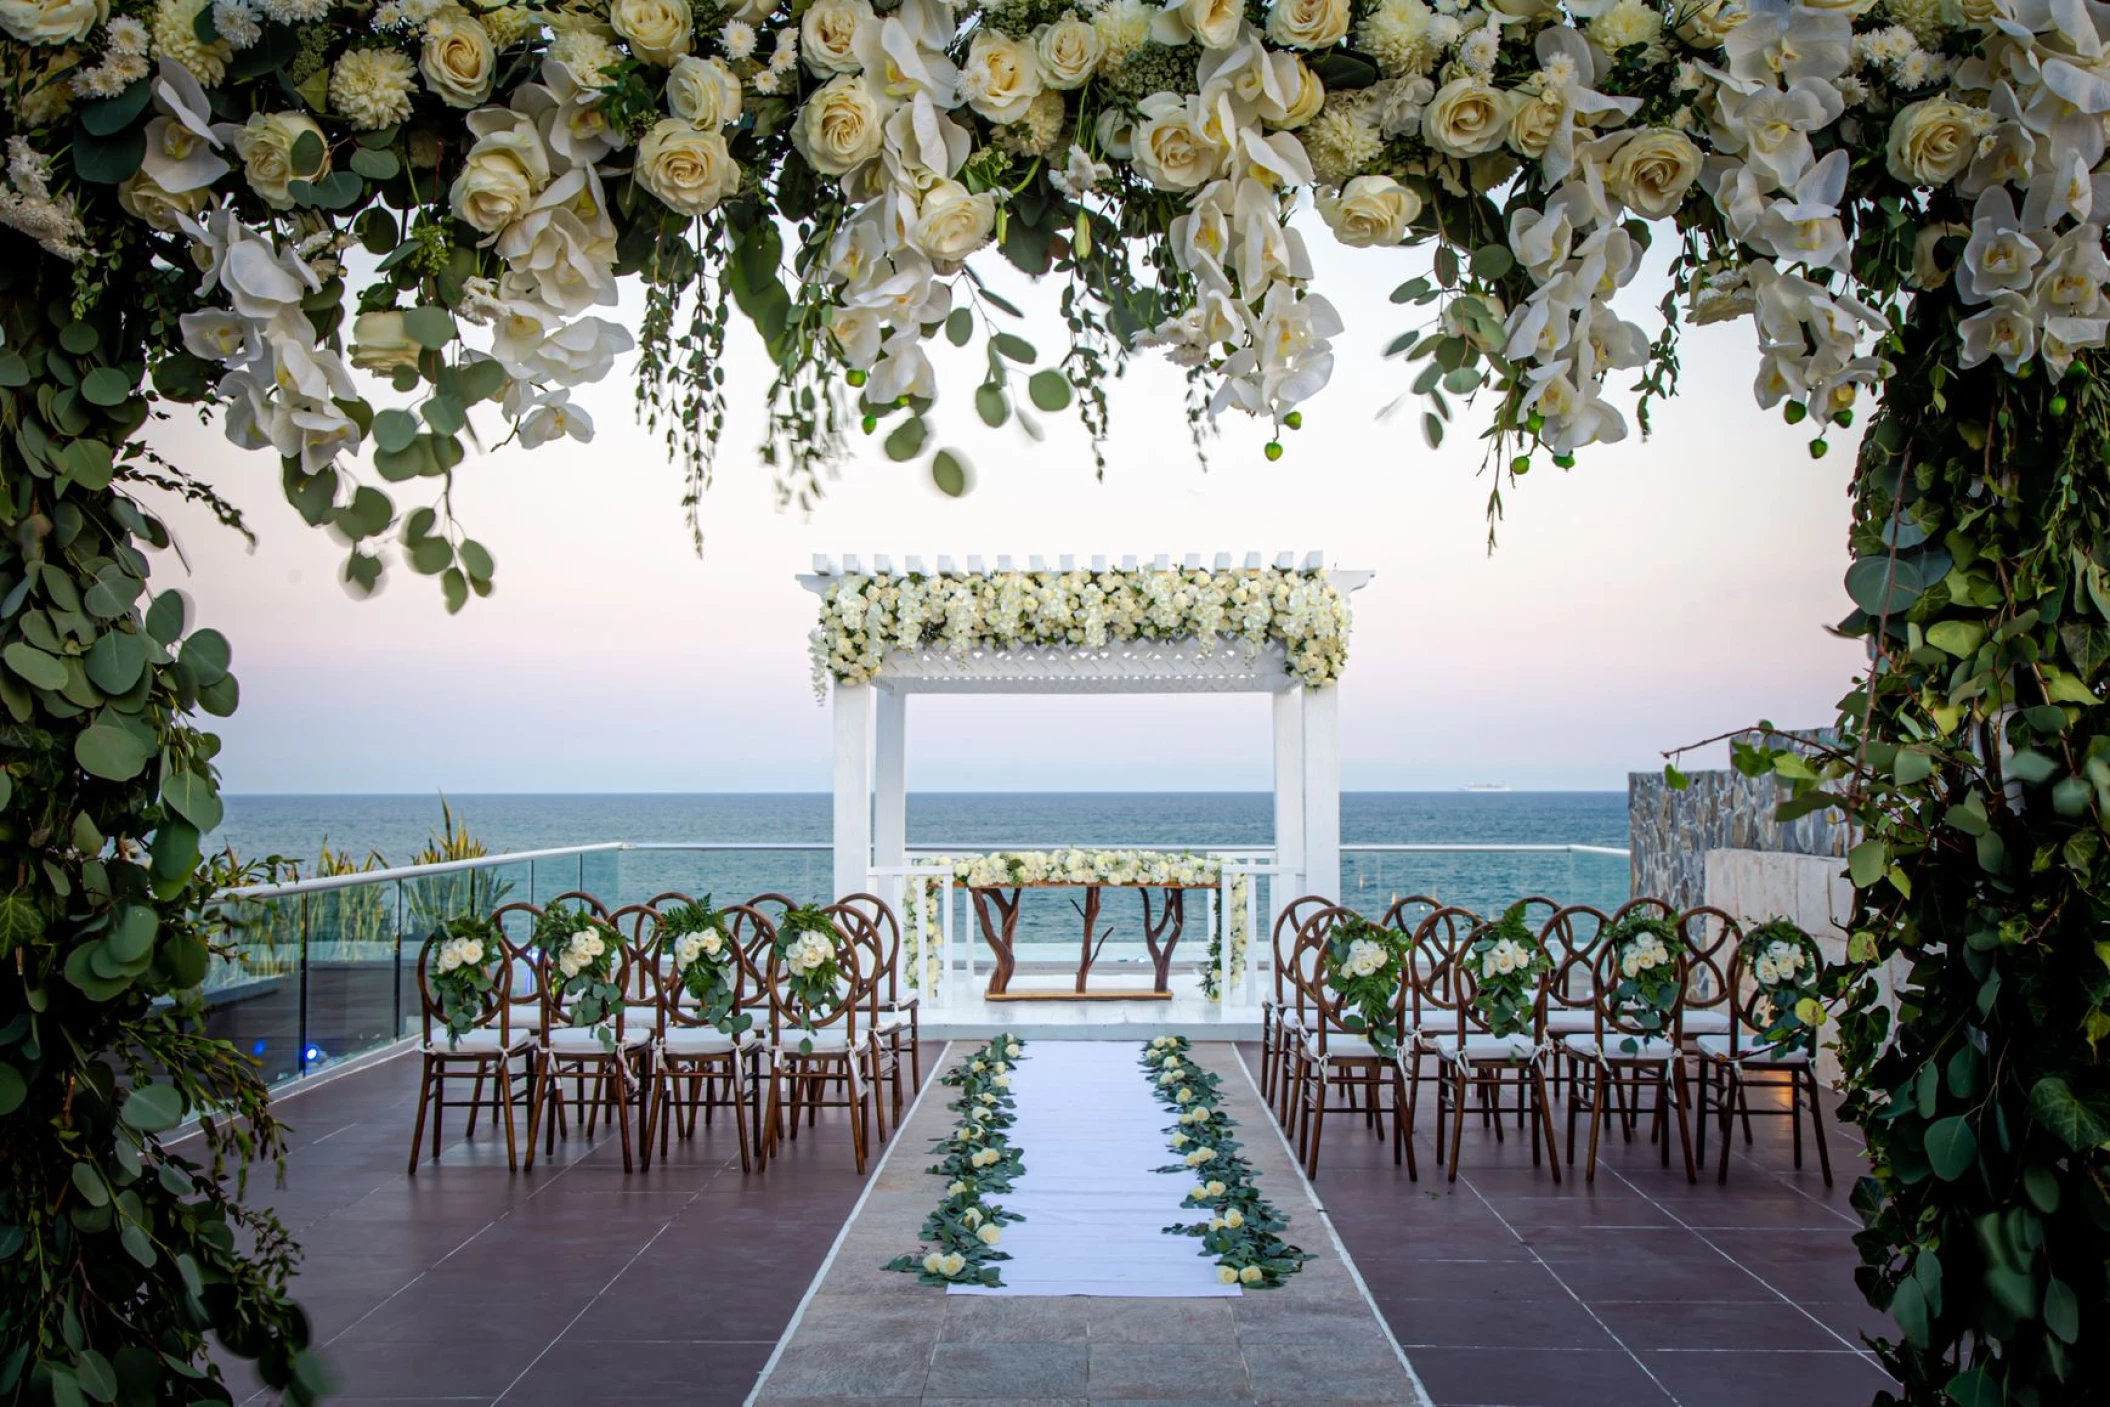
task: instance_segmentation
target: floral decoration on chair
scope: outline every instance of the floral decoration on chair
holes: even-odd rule
[[[1326,967],[1327,980],[1338,1000],[1343,1028],[1367,1038],[1378,1055],[1390,1058],[1397,1052],[1400,1034],[1398,1004],[1403,978],[1407,936],[1354,915],[1336,924],[1329,936]]]
[[[1822,960],[1809,936],[1789,919],[1776,917],[1749,930],[1739,948],[1746,970],[1753,975],[1768,1020],[1761,1037],[1769,1046],[1785,1052],[1815,1054],[1818,1029],[1826,1020],[1819,987]]]
[[[753,1016],[732,1010],[737,988],[732,976],[739,960],[737,947],[727,927],[724,914],[713,906],[709,894],[701,902],[684,904],[662,912],[660,919],[661,944],[681,990],[698,1002],[705,1020],[722,1034],[736,1036],[753,1026]]]
[[[1506,910],[1498,921],[1482,926],[1465,959],[1470,963],[1475,985],[1473,1007],[1493,1036],[1506,1037],[1533,1029],[1541,977],[1552,968],[1551,958],[1524,920],[1525,906],[1520,903]]]
[[[1665,919],[1631,914],[1612,923],[1604,938],[1614,956],[1618,981],[1611,995],[1611,1004],[1621,1022],[1655,1038],[1667,1032],[1670,1015],[1680,1006],[1682,977],[1675,955],[1683,940],[1676,925]],[[1620,1046],[1629,1054],[1639,1051],[1639,1040],[1627,1033]]]
[[[477,917],[456,917],[440,925],[432,935],[437,941],[427,967],[427,984],[438,1005],[451,1049],[481,1020],[496,989],[498,973],[497,958],[501,950],[497,930],[488,920]]]
[[[810,1054],[812,1049],[813,1013],[829,1014],[848,997],[837,951],[838,935],[832,919],[819,908],[810,906],[789,910],[775,937],[774,950],[788,977],[788,988],[807,1034],[801,1041],[800,1053]]]
[[[1217,1256],[1219,1282],[1257,1289],[1278,1288],[1313,1257],[1282,1239],[1290,1219],[1260,1195],[1252,1166],[1242,1155],[1234,1132],[1237,1122],[1220,1107],[1220,1075],[1189,1059],[1190,1044],[1185,1037],[1161,1036],[1150,1041],[1140,1061],[1152,1078],[1153,1094],[1170,1110],[1177,1110],[1177,1124],[1167,1131],[1169,1144],[1182,1161],[1157,1170],[1166,1173],[1192,1172],[1199,1180],[1181,1204],[1207,1211],[1207,1220],[1163,1228],[1167,1234],[1201,1237],[1205,1253]]]
[[[624,998],[613,971],[622,945],[620,936],[604,921],[579,908],[553,904],[537,921],[533,935],[536,945],[551,956],[559,973],[558,995],[569,1026],[594,1030],[605,1049],[614,1051],[617,1040],[610,1022],[621,1007]]]
[[[985,1199],[988,1194],[1007,1192],[1024,1169],[1020,1153],[1007,1134],[1015,1119],[1010,1075],[1022,1052],[1022,1042],[1010,1035],[999,1035],[979,1052],[940,1077],[940,1083],[960,1092],[948,1106],[959,1117],[954,1132],[934,1143],[942,1158],[928,1172],[948,1179],[944,1199],[925,1221],[919,1239],[936,1247],[890,1260],[884,1269],[914,1274],[925,1285],[967,1284],[994,1287],[1002,1284],[996,1263],[1010,1258],[1000,1247],[1003,1226],[1025,1218]]]

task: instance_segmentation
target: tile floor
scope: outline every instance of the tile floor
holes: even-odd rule
[[[317,1086],[281,1103],[295,1131],[285,1187],[258,1173],[251,1194],[275,1206],[307,1249],[297,1289],[341,1378],[340,1403],[736,1403],[745,1399],[865,1184],[853,1172],[846,1131],[825,1121],[763,1175],[742,1177],[730,1128],[722,1124],[644,1174],[624,1176],[615,1144],[574,1141],[532,1175],[508,1176],[501,1141],[486,1130],[464,1143],[457,1115],[441,1162],[405,1177],[416,1073],[403,1058]],[[1382,1312],[1438,1407],[1637,1407],[1666,1402],[1692,1407],[1842,1407],[1867,1402],[1886,1380],[1858,1338],[1886,1324],[1855,1292],[1848,1193],[1859,1166],[1852,1130],[1832,1126],[1836,1187],[1792,1169],[1780,1121],[1760,1120],[1754,1146],[1735,1145],[1728,1188],[1663,1169],[1644,1142],[1610,1144],[1593,1187],[1573,1178],[1557,1188],[1514,1137],[1499,1145],[1469,1119],[1458,1184],[1444,1185],[1423,1120],[1420,1184],[1393,1168],[1388,1147],[1345,1118],[1329,1125],[1316,1191]],[[1101,1362],[1100,1387],[1237,1401],[1255,1392],[1305,1401],[1333,1358],[1309,1346],[1346,1322],[1324,1296],[1289,1292],[1241,1306],[1240,1344],[1280,1347],[1245,1361],[1245,1388],[1215,1382],[1193,1325],[1116,1320],[1091,1306],[1050,1308],[1000,1351],[965,1306],[1006,1301],[947,1302],[936,1348],[900,1342],[898,1375],[967,1399],[1018,1401],[1013,1366],[1050,1385]],[[857,1289],[832,1307],[896,1315],[905,1335],[926,1325],[912,1297],[880,1304]],[[874,1359],[853,1393],[888,1396],[883,1365]],[[238,1363],[229,1373],[237,1401],[262,1400]],[[1165,1377],[1152,1362],[1187,1365]]]

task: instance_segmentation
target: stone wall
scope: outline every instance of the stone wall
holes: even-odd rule
[[[1705,855],[1712,850],[1747,850],[1842,858],[1850,847],[1847,828],[1832,811],[1815,812],[1783,825],[1773,818],[1782,790],[1771,777],[1750,778],[1732,769],[1696,771],[1685,790],[1672,790],[1659,772],[1629,774],[1629,819],[1633,894],[1661,898],[1681,908],[1701,903],[1706,891]]]

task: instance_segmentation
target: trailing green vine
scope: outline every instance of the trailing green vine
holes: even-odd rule
[[[1002,1284],[998,1263],[1010,1258],[1000,1248],[1003,1226],[1024,1220],[988,1198],[1008,1191],[1024,1170],[1022,1156],[1007,1134],[1015,1119],[1010,1073],[1022,1055],[1023,1041],[1002,1034],[940,1077],[940,1083],[959,1092],[946,1106],[958,1116],[954,1131],[935,1143],[941,1159],[928,1172],[948,1180],[944,1197],[924,1223],[920,1238],[929,1247],[890,1260],[884,1269],[913,1274],[925,1285],[971,1284],[996,1287]]]

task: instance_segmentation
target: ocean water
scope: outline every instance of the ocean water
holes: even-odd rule
[[[809,899],[828,888],[832,798],[822,793],[785,794],[502,794],[449,796],[455,815],[495,854],[612,841],[756,846],[817,845],[813,850],[628,851],[505,866],[507,897],[543,900],[567,889],[581,889],[616,903],[636,902],[670,890],[716,896],[720,902],[771,891]],[[1627,863],[1616,856],[1473,853],[1407,854],[1354,850],[1359,844],[1577,844],[1618,847],[1627,844],[1626,797],[1619,792],[1350,792],[1342,796],[1345,900],[1376,914],[1402,894],[1424,893],[1486,912],[1531,893],[1572,902],[1615,903],[1629,896]],[[1068,845],[1201,847],[1269,844],[1273,804],[1267,793],[928,793],[909,797],[909,844],[967,851]],[[320,847],[404,865],[440,826],[438,795],[231,795],[214,843],[253,861],[274,855],[298,861],[309,873]],[[1051,939],[1065,932],[1068,898],[1059,892],[1031,898],[1042,913],[1027,920],[1022,936]]]

